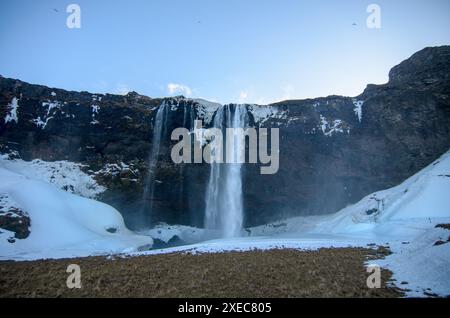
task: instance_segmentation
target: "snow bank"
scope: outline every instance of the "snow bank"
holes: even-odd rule
[[[27,238],[10,243],[6,239],[14,234],[1,229],[0,240],[0,259],[7,259],[26,260],[44,258],[74,257],[103,254],[130,252],[138,250],[152,245],[152,239],[148,237],[135,235],[125,227],[121,214],[113,208],[105,204],[60,190],[49,184],[0,167],[0,193],[16,203],[17,207],[27,212],[31,220],[31,233]]]

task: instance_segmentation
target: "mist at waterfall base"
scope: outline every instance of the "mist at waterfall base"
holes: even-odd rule
[[[244,209],[242,172],[245,168],[243,163],[221,163],[214,162],[210,164],[202,163],[208,166],[209,176],[203,183],[204,206],[190,211],[178,211],[182,214],[190,214],[196,221],[186,223],[198,232],[192,242],[217,238],[226,238],[244,236],[246,233],[244,229],[245,213]],[[173,119],[170,115],[172,105],[168,102],[163,102],[154,113],[151,139],[152,143],[149,153],[147,165],[148,171],[145,181],[140,210],[133,213],[125,213],[125,220],[131,228],[141,233],[145,233],[168,223],[177,226],[161,217],[155,218],[156,214],[160,215],[158,193],[159,182],[158,174],[165,170],[161,166],[170,155],[171,147],[171,132],[166,128],[173,124]],[[209,127],[220,129],[223,133],[223,144],[227,144],[225,132],[227,128],[248,128],[249,120],[247,105],[223,105],[215,112]],[[182,178],[186,164],[178,164],[179,175],[174,177],[173,181],[177,186],[178,197],[173,197],[174,201],[180,201],[180,207],[189,203],[189,190],[190,184]],[[231,157],[236,162],[238,154],[242,151],[245,153],[246,142],[235,136],[231,153],[226,154],[214,147],[214,139],[210,141],[212,145],[212,158],[216,156],[224,159]],[[190,107],[183,107],[182,126],[190,130],[192,150],[196,138],[200,137],[194,127],[194,121],[197,117]]]

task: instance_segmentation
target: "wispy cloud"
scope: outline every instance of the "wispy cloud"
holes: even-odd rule
[[[170,95],[174,95],[179,94],[187,96],[191,96],[192,94],[192,89],[188,86],[183,84],[173,83],[169,83],[167,86],[167,90]]]
[[[241,91],[239,94],[239,103],[243,103],[247,100],[249,95],[247,91]]]

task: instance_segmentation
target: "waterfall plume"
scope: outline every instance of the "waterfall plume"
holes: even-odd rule
[[[245,140],[238,139],[233,135],[234,142],[228,151],[226,155],[221,151],[214,153],[216,161],[211,164],[209,181],[207,187],[205,215],[205,229],[218,232],[220,236],[227,237],[235,237],[240,235],[242,230],[244,213],[243,208],[242,179],[242,163],[237,159],[240,154],[245,148]],[[214,128],[218,128],[224,133],[227,128],[246,128],[248,121],[247,107],[244,105],[225,105],[217,110],[213,124]],[[229,158],[234,158],[233,163],[229,163]]]

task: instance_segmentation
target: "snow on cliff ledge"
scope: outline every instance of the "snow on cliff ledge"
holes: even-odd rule
[[[21,159],[10,159],[8,155],[0,155],[0,167],[23,175],[33,179],[43,181],[54,185],[60,189],[85,197],[93,199],[106,190],[106,188],[98,184],[93,177],[85,173],[81,169],[83,166],[77,163],[66,161],[56,161],[50,162],[37,159],[30,161],[25,161]]]

